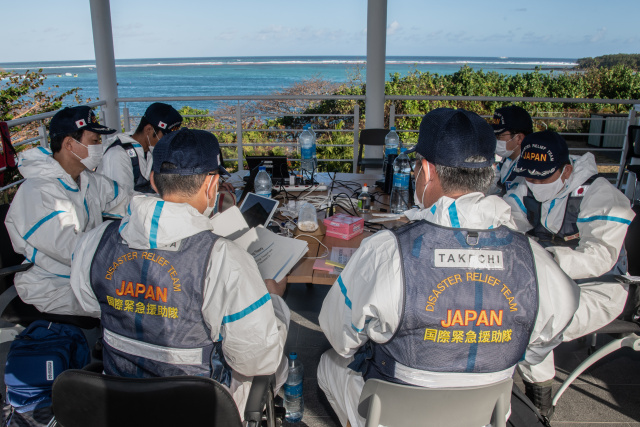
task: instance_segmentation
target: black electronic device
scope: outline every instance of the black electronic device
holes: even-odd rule
[[[279,202],[276,200],[258,195],[254,193],[249,193],[240,207],[240,210],[250,228],[260,225],[264,226],[268,226],[271,219],[277,209]]]
[[[392,187],[393,183],[393,164],[395,160],[398,156],[394,154],[389,154],[387,157],[386,169],[387,170],[383,171],[384,175],[384,184],[383,191],[387,194],[391,194]]]
[[[257,174],[258,166],[264,166],[266,170],[272,178],[273,185],[279,185],[284,183],[288,184],[290,174],[288,168],[288,161],[286,156],[246,156],[247,164],[252,176],[255,168]]]

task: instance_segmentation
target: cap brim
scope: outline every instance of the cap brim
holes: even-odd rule
[[[116,132],[116,129],[114,129],[95,123],[91,123],[82,129],[87,130],[99,134],[106,134],[104,135],[112,134]]]
[[[540,180],[544,180],[552,175],[558,170],[558,166],[546,171],[540,172],[534,169],[522,168],[520,169],[516,166],[513,171],[516,176],[520,177]]]
[[[507,129],[504,125],[493,125],[492,123],[491,127],[492,126],[494,133],[494,134],[498,134],[508,130]]]

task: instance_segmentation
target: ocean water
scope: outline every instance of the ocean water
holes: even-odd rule
[[[126,97],[267,95],[282,90],[305,79],[317,78],[339,83],[346,83],[358,74],[364,79],[366,75],[366,57],[355,56],[351,57],[230,57],[206,58],[137,59],[115,60],[119,97]],[[539,67],[544,71],[568,69],[576,65],[576,60],[572,58],[427,57],[387,57],[386,68],[387,80],[393,72],[405,75],[414,70],[426,71],[440,74],[453,74],[466,64],[475,69],[510,74],[529,72]],[[81,96],[86,99],[96,100],[98,96],[97,74],[94,60],[80,61],[34,62],[26,63],[0,63],[0,68],[20,73],[41,68],[47,76],[45,87],[60,93],[69,89],[79,87]],[[170,102],[176,109],[185,105],[205,109],[216,109],[216,103],[208,102],[184,101],[185,102]],[[141,115],[150,102],[128,103],[131,115]]]

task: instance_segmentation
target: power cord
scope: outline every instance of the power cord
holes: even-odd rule
[[[325,252],[322,256],[314,257],[304,257],[302,258],[311,259],[319,259],[326,258],[329,254],[329,250],[327,246],[325,245],[318,239],[314,236],[307,234],[299,234],[295,236],[292,238],[297,239],[301,236],[309,237],[314,239],[315,240],[322,246],[325,248]]]

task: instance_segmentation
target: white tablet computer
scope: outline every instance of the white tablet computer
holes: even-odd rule
[[[276,211],[279,204],[279,201],[252,193],[248,193],[239,209],[251,229],[259,225],[268,226],[269,222]]]

